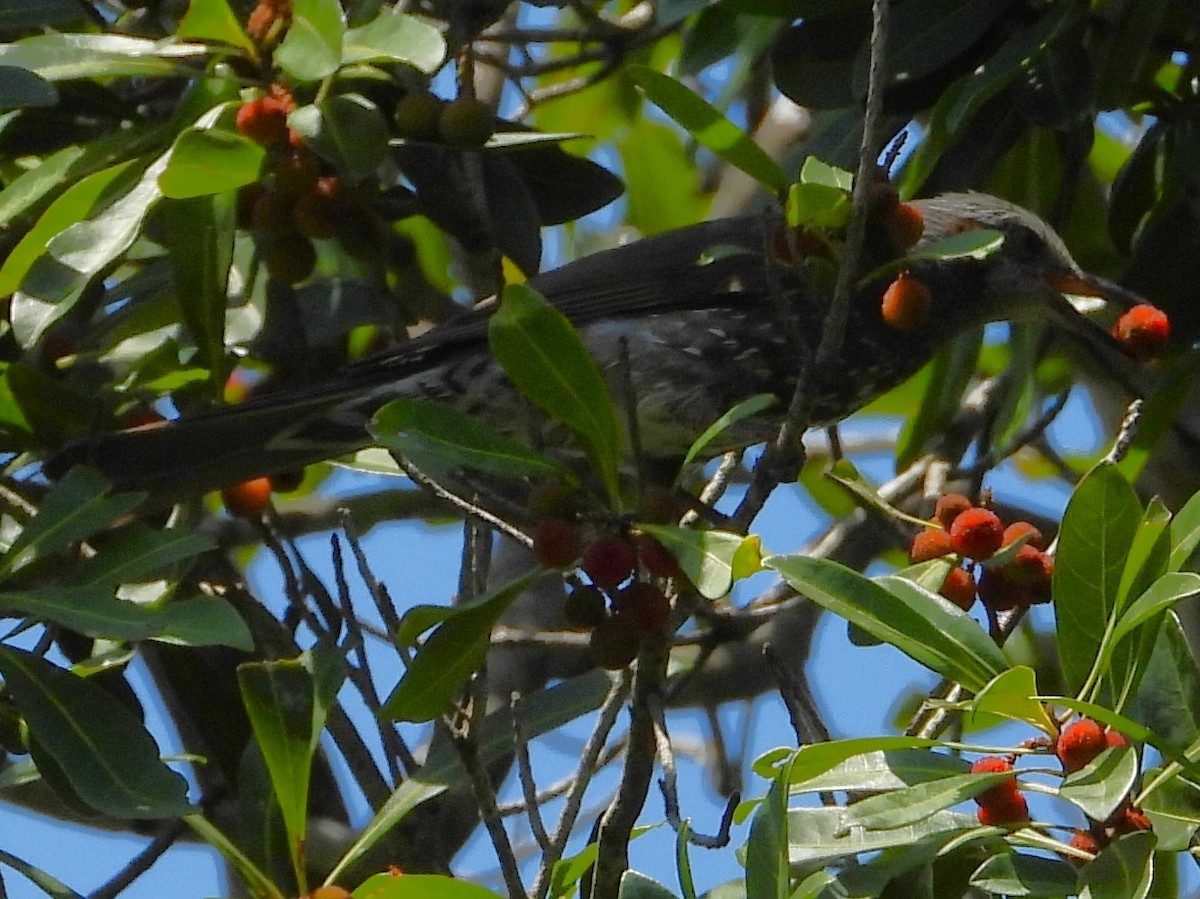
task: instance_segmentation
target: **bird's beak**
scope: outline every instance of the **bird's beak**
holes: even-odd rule
[[[1115,302],[1127,308],[1146,302],[1142,297],[1112,281],[1083,271],[1076,272],[1058,269],[1041,272],[1040,277],[1043,282],[1060,293],[1077,296],[1097,298]]]

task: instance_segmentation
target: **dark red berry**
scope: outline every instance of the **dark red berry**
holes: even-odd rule
[[[658,587],[647,583],[634,582],[616,592],[613,598],[614,613],[639,633],[651,633],[661,630],[669,620],[671,608],[669,599]]]
[[[1152,822],[1143,811],[1132,806],[1127,806],[1116,824],[1117,831],[1121,833],[1128,833],[1136,831],[1149,831],[1153,829]]]
[[[932,528],[920,532],[914,537],[909,550],[909,558],[911,562],[918,563],[938,558],[955,552],[949,535],[944,529]]]
[[[285,103],[276,97],[261,97],[242,105],[236,114],[235,125],[239,133],[262,145],[270,145],[283,142],[287,137],[287,108]]]
[[[956,552],[977,561],[982,561],[991,557],[1001,546],[1003,535],[1003,526],[998,516],[990,510],[979,507],[973,507],[956,516],[950,527],[951,542]]]
[[[584,549],[581,566],[593,582],[603,587],[615,587],[627,580],[633,575],[637,565],[637,555],[632,545],[626,540],[613,536],[598,538]]]
[[[1093,719],[1081,718],[1061,731],[1056,744],[1055,751],[1066,772],[1070,773],[1080,770],[1097,757],[1106,747],[1106,735],[1100,724]]]
[[[641,534],[636,539],[638,557],[642,565],[648,573],[656,577],[667,578],[676,576],[681,572],[677,559],[655,538],[648,534]]]
[[[1095,837],[1087,831],[1076,831],[1069,843],[1071,847],[1094,856],[1100,852],[1101,848]],[[1083,866],[1088,861],[1072,854],[1067,861],[1076,866]]]
[[[1116,748],[1131,745],[1129,739],[1123,734],[1117,731],[1109,729],[1105,733],[1106,748]]]
[[[923,235],[924,231],[924,220],[919,208],[911,204],[901,203],[892,209],[885,220],[885,225],[889,237],[893,245],[901,252],[907,251],[917,244]]]
[[[1048,572],[1051,577],[1053,571],[1052,562],[1048,569],[1045,559],[1046,554],[1028,543],[1021,546],[1015,555],[1004,567],[1005,573],[1014,583],[1024,586],[1035,587],[1046,587],[1049,583]]]
[[[1019,607],[1025,607],[1034,603],[1034,595],[1028,588],[1013,581],[1009,576],[1005,568],[993,568],[983,571],[978,584],[978,594],[980,599],[987,608],[993,611],[1006,611]]]
[[[582,536],[578,527],[573,523],[560,518],[545,518],[539,522],[533,536],[533,548],[534,554],[539,563],[547,568],[562,569],[573,567],[578,559],[582,550]]]
[[[1169,320],[1165,313],[1150,304],[1140,304],[1130,309],[1121,316],[1113,327],[1112,335],[1128,355],[1139,361],[1146,361],[1158,355],[1166,345],[1170,336]]]

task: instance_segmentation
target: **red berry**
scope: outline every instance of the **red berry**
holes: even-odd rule
[[[932,302],[932,295],[927,287],[923,283],[905,270],[890,284],[883,295],[881,308],[884,321],[895,330],[907,333],[913,331],[921,325],[928,316]]]
[[[948,573],[939,591],[941,595],[964,611],[969,611],[975,603],[976,595],[976,584],[971,572],[962,568],[953,568]]]
[[[1146,361],[1158,355],[1169,341],[1170,327],[1168,318],[1164,312],[1149,304],[1140,304],[1130,309],[1121,316],[1113,327],[1112,335],[1128,355],[1139,361]]]
[[[1015,774],[1011,779],[1005,780],[976,795],[975,800],[980,806],[1002,806],[1014,801],[1013,797],[1018,794],[1017,784]],[[972,763],[970,771],[974,774],[1010,772],[1014,769],[1008,760],[994,756],[985,756]]]
[[[578,526],[561,518],[545,518],[539,522],[533,536],[533,551],[538,562],[546,568],[559,569],[572,568],[579,557],[582,549],[582,538]]]
[[[1045,550],[1047,544],[1040,530],[1028,522],[1024,521],[1016,521],[1003,530],[1002,546],[1008,546],[1027,534],[1029,535],[1025,545],[1032,546],[1037,549]]]
[[[564,604],[564,617],[568,626],[574,630],[587,631],[599,626],[607,617],[607,601],[601,590],[589,585],[582,585],[572,590],[567,594]]]
[[[1061,731],[1056,744],[1055,751],[1066,772],[1070,773],[1080,770],[1088,764],[1106,748],[1106,739],[1104,731],[1095,719],[1081,718]]]
[[[626,540],[612,536],[597,539],[587,546],[583,553],[581,566],[593,582],[602,587],[614,587],[629,579],[634,574],[637,564],[637,555],[631,544]]]
[[[257,244],[262,261],[269,275],[276,280],[288,284],[297,284],[307,279],[313,273],[317,260],[316,249],[309,239],[297,233],[278,235]]]
[[[911,562],[918,563],[938,558],[955,552],[948,533],[943,529],[932,528],[918,533],[913,539],[909,552],[909,558]]]
[[[966,496],[956,493],[942,495],[937,501],[934,511],[934,518],[948,530],[959,514],[973,507],[973,503]]]
[[[1004,568],[1006,575],[1015,583],[1023,586],[1038,587],[1048,586],[1047,567],[1045,560],[1046,554],[1029,543],[1021,546],[1015,555]],[[1053,569],[1052,564],[1049,569],[1051,577]]]
[[[614,614],[640,633],[651,633],[661,630],[669,620],[671,608],[670,602],[662,590],[651,584],[635,582],[618,591],[613,597]]]
[[[887,233],[894,246],[901,251],[907,251],[918,243],[924,232],[924,222],[922,214],[916,206],[906,203],[901,203],[892,210],[886,220]]]
[[[268,477],[254,479],[223,489],[221,494],[224,505],[231,514],[242,517],[253,518],[260,516],[270,503],[271,483]]]
[[[956,552],[977,561],[987,560],[1000,548],[1003,536],[1003,526],[998,516],[990,510],[979,507],[973,507],[956,516],[950,527],[951,542]]]
[[[1117,832],[1124,833],[1139,831],[1148,831],[1153,829],[1152,822],[1143,811],[1132,806],[1127,806],[1116,824]]]
[[[1024,796],[1015,791],[1006,800],[997,803],[980,805],[977,811],[977,818],[982,825],[989,826],[1004,826],[1022,823],[1030,820],[1028,806]]]
[[[636,538],[637,552],[641,563],[647,572],[656,577],[665,578],[675,577],[680,574],[680,568],[677,559],[655,538],[648,534],[641,534]]]
[[[1069,843],[1071,847],[1081,851],[1086,852],[1094,856],[1100,852],[1101,848],[1095,837],[1090,833],[1086,831],[1076,831]],[[1068,861],[1077,866],[1082,866],[1088,861],[1073,855],[1068,857]]]
[[[1105,742],[1107,748],[1116,748],[1131,745],[1129,739],[1123,734],[1117,731],[1109,729],[1105,733]]]
[[[284,142],[287,137],[287,111],[286,104],[276,97],[262,97],[242,105],[236,114],[235,123],[238,132],[263,146]]]
[[[308,894],[308,899],[351,899],[352,895],[349,891],[340,886],[334,885],[319,886]]]

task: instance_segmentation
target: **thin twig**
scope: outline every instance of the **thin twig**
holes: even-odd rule
[[[489,525],[528,549],[532,549],[533,543],[532,538],[518,528],[483,508],[473,504],[444,487],[403,457],[397,457],[398,465],[413,481],[443,500],[454,506],[465,514]]]
[[[538,845],[543,852],[549,848],[549,838],[542,819],[539,805],[537,789],[529,753],[528,735],[525,731],[517,695],[514,694],[510,703],[510,710],[514,732],[514,743],[518,764],[518,772],[525,802],[526,816],[532,833]]]
[[[113,877],[101,886],[89,894],[88,899],[113,899],[130,886],[153,866],[174,844],[188,827],[181,819],[167,823],[145,848],[135,856]]]

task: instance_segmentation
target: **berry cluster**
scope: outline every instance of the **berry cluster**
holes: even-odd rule
[[[546,567],[564,570],[579,567],[590,583],[575,585],[568,594],[563,608],[567,624],[575,630],[591,631],[590,648],[595,663],[611,670],[623,669],[634,660],[643,637],[661,631],[669,621],[671,604],[666,594],[653,579],[679,575],[677,560],[656,540],[645,533],[634,537],[603,534],[585,543],[581,527],[562,518],[545,518],[537,525],[533,540],[535,557]]]
[[[1131,745],[1123,734],[1110,729],[1106,730],[1094,719],[1080,718],[1061,730],[1055,745],[1055,753],[1067,774],[1080,770],[1091,762],[1105,749]],[[1092,821],[1088,830],[1077,831],[1069,842],[1072,847],[1094,855],[1117,836],[1135,831],[1152,830],[1152,824],[1144,812],[1132,805],[1128,796],[1106,821]],[[1071,857],[1072,863],[1080,863],[1082,859]]]
[[[1028,522],[1018,521],[1006,526],[992,510],[973,505],[969,499],[959,494],[948,494],[938,499],[934,516],[940,526],[928,528],[914,536],[908,556],[914,564],[953,555],[965,560],[966,566],[951,569],[941,587],[941,594],[965,611],[973,606],[977,596],[991,612],[995,612],[1049,602],[1054,566],[1054,557],[1045,552],[1047,544],[1039,530]],[[974,563],[985,563],[1001,551],[1020,541],[1024,541],[1014,553],[1006,553],[1004,563],[985,566],[977,582],[974,573]]]
[[[483,146],[495,131],[496,118],[492,110],[486,103],[470,97],[463,97],[447,102],[427,91],[410,91],[396,103],[394,121],[397,135],[409,140],[438,141],[452,145],[467,147]]]
[[[336,175],[322,172],[321,162],[301,136],[287,127],[287,117],[295,103],[288,89],[273,84],[270,94],[242,104],[237,113],[236,126],[239,132],[269,149],[263,178],[241,189],[238,196],[238,225],[253,230],[262,261],[271,277],[292,285],[308,278],[318,258],[312,240],[339,237],[350,251],[358,234],[354,221],[362,205],[357,194]]]
[[[1113,326],[1112,335],[1126,353],[1137,361],[1147,361],[1159,355],[1169,341],[1170,327],[1167,315],[1156,307],[1149,304],[1139,304],[1126,311]]]
[[[1004,826],[1022,823],[1030,820],[1028,804],[1019,789],[1015,774],[974,796],[978,805],[977,816],[980,823],[986,826]],[[1012,759],[993,756],[985,756],[975,761],[970,768],[972,774],[1013,772]]]

